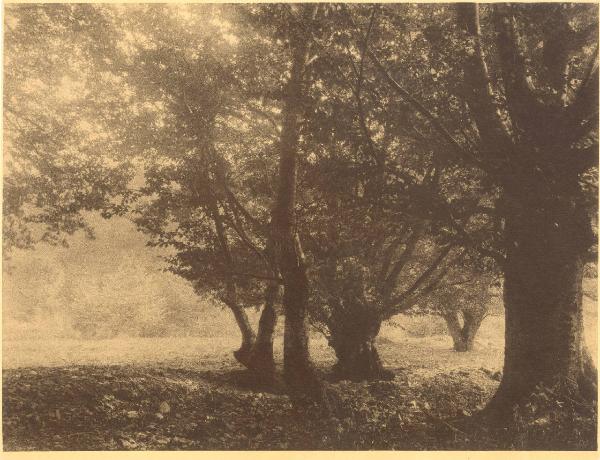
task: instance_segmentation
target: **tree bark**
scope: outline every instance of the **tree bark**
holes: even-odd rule
[[[235,358],[243,365],[247,366],[250,353],[255,341],[255,335],[247,317],[246,313],[233,296],[226,303],[233,313],[242,336],[242,342],[240,348],[233,352]]]
[[[506,323],[505,338],[505,356],[503,378],[497,393],[487,408],[488,412],[505,413],[524,400],[540,385],[559,388],[561,392],[587,397],[594,396],[597,383],[596,370],[585,348],[583,331],[582,292],[583,258],[589,244],[589,224],[586,214],[577,205],[578,200],[573,198],[550,196],[542,190],[534,190],[529,183],[527,195],[522,194],[508,206],[505,228],[508,248],[505,270],[504,293]]]
[[[447,324],[448,330],[453,340],[453,347],[456,352],[465,352],[472,351],[474,347],[475,338],[483,319],[483,315],[478,315],[467,312],[462,312],[463,316],[463,323],[461,326],[459,319],[458,312],[454,311],[442,315]]]
[[[354,381],[371,380],[390,380],[394,378],[394,374],[383,367],[375,344],[375,340],[381,327],[381,319],[373,311],[369,311],[363,307],[344,309],[339,316],[332,321],[332,328],[329,342],[336,354],[338,360],[333,369],[335,377],[341,380],[346,379]]]
[[[307,39],[300,24],[295,23],[296,18],[291,17],[289,27],[289,44],[292,56],[290,76],[286,86],[282,111],[282,127],[280,145],[279,174],[279,186],[272,214],[272,227],[275,258],[282,277],[284,286],[283,303],[285,315],[284,350],[284,379],[293,392],[315,395],[322,392],[322,387],[310,360],[308,344],[307,313],[307,305],[309,297],[309,283],[304,256],[298,234],[295,214],[296,194],[297,160],[305,82],[304,77],[307,54]],[[308,20],[314,10],[314,6],[302,5],[298,14]]]
[[[273,353],[273,341],[274,331],[277,320],[277,314],[275,308],[275,303],[279,290],[279,284],[272,283],[267,286],[265,293],[265,304],[259,322],[258,332],[248,360],[247,367],[260,378],[269,381],[273,379],[275,370],[275,365]]]
[[[239,349],[233,352],[235,358],[242,364],[246,366],[248,362],[249,355],[255,340],[255,335],[245,311],[238,301],[236,283],[232,276],[228,274],[225,281],[226,282],[224,303],[229,307],[233,314],[242,336],[242,343]],[[232,255],[230,251],[223,220],[217,205],[216,200],[211,200],[209,204],[215,227],[216,234],[220,245],[226,267],[230,273],[234,271],[234,263]]]
[[[582,281],[584,257],[593,240],[579,181],[580,168],[576,163],[577,156],[570,154],[572,141],[566,141],[570,134],[562,129],[576,105],[577,101],[564,111],[537,100],[532,90],[514,27],[514,17],[502,7],[496,8],[497,41],[508,112],[514,134],[507,133],[506,125],[497,112],[489,109],[496,103],[487,90],[489,79],[480,41],[478,8],[477,4],[460,4],[457,8],[459,25],[467,35],[467,57],[464,64],[466,90],[465,95],[475,119],[484,148],[485,164],[493,167],[493,178],[503,190],[502,210],[505,220],[506,259],[504,263],[505,337],[505,355],[503,379],[497,392],[484,411],[500,420],[511,415],[513,407],[524,402],[537,386],[551,387],[573,395],[595,398],[597,382],[596,370],[585,349],[583,336]],[[577,125],[585,121],[585,117],[577,116]],[[546,51],[555,51],[551,45]],[[597,80],[593,86],[597,90]]]

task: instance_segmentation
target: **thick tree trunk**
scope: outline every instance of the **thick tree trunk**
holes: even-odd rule
[[[455,351],[460,352],[465,352],[472,351],[474,347],[475,338],[483,319],[483,315],[476,315],[463,312],[463,323],[461,326],[459,319],[458,312],[454,311],[442,315],[447,324],[448,330],[453,340],[453,346]]]
[[[336,378],[356,381],[369,380],[390,380],[394,378],[394,374],[383,367],[375,344],[375,340],[381,327],[381,319],[369,306],[357,305],[352,307],[346,308],[333,318],[331,322],[331,334],[329,342],[336,354],[338,360],[333,369]]]
[[[338,360],[334,367],[334,373],[337,378],[343,380],[361,381],[366,380],[390,380],[394,378],[394,374],[390,371],[384,368],[379,357],[375,344],[375,338],[371,338],[358,342],[346,340],[342,343],[337,345],[335,349]]]
[[[505,227],[508,248],[505,270],[504,293],[506,322],[505,339],[505,356],[503,378],[498,391],[487,408],[487,412],[506,413],[529,396],[536,386],[557,387],[560,391],[587,397],[595,393],[597,379],[595,367],[585,349],[583,332],[582,293],[583,256],[589,244],[589,223],[586,215],[576,207],[576,200],[561,199],[529,191],[529,196],[544,197],[536,200],[521,195],[522,199],[508,211]]]
[[[277,314],[275,308],[275,303],[279,290],[279,284],[272,283],[267,286],[265,294],[265,304],[259,321],[258,332],[248,360],[247,367],[259,377],[265,380],[272,380],[274,376],[275,366],[273,352],[273,339],[277,318]]]
[[[375,343],[375,336],[364,339],[358,340],[352,338],[340,337],[333,346],[338,360],[333,369],[335,377],[341,380],[363,381],[364,380],[392,380],[394,376],[393,372],[384,368],[379,356]]]
[[[457,312],[452,312],[442,315],[445,321],[448,329],[448,331],[452,338],[454,350],[458,352],[467,352],[467,344],[465,338],[463,334],[463,327],[460,323],[459,317]]]

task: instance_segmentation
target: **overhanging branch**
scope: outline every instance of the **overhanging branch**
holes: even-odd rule
[[[448,131],[443,125],[436,115],[431,112],[419,101],[414,97],[396,81],[383,65],[377,57],[371,50],[367,50],[367,55],[392,88],[405,100],[416,109],[417,112],[427,119],[434,128],[450,145],[454,153],[466,162],[483,169],[483,165],[471,153],[464,149],[461,145]]]

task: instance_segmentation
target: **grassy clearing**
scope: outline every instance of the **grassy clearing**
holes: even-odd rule
[[[228,336],[136,338],[126,337],[102,340],[50,339],[11,340],[3,342],[3,369],[44,367],[133,365],[138,366],[164,366],[201,371],[214,371],[240,368],[231,353],[239,346],[239,339],[234,331]],[[450,337],[444,333],[444,323],[436,318],[402,318],[394,323],[400,326],[383,325],[378,341],[380,355],[386,366],[395,371],[409,369],[423,377],[460,369],[478,369],[483,367],[493,372],[501,369],[503,354],[503,339],[498,334],[500,317],[489,317],[484,324],[475,351],[468,353],[457,353],[453,351]],[[335,355],[321,334],[314,333],[311,338],[311,351],[314,362],[319,368],[326,369],[335,363]],[[280,324],[275,341],[276,360],[281,364],[283,349],[283,336]]]
[[[498,371],[502,367],[503,326],[501,317],[493,316],[484,321],[475,352],[459,353],[451,351],[451,341],[443,332],[443,324],[432,318],[397,318],[397,326],[384,325],[379,338],[379,349],[383,362],[397,374],[393,381],[366,383],[338,382],[328,386],[334,413],[325,415],[319,407],[290,400],[280,383],[265,389],[250,380],[230,354],[238,344],[238,337],[119,338],[107,340],[16,340],[3,342],[3,398],[4,446],[6,450],[43,450],[244,449],[450,449],[565,448],[564,439],[553,446],[546,436],[538,444],[529,436],[497,437],[478,428],[465,428],[457,420],[480,409],[498,386]],[[315,364],[325,373],[334,361],[334,355],[323,338],[315,334],[310,343]],[[593,440],[579,436],[567,442],[570,449],[592,448]],[[281,363],[282,339],[280,330],[275,345],[277,360]],[[545,428],[526,425],[526,433]]]
[[[205,336],[144,338],[136,337],[124,337],[101,340],[92,340],[22,337],[17,340],[3,340],[3,369],[44,366],[135,364],[139,365],[163,364],[198,369],[236,366],[231,353],[239,344],[238,332],[228,312],[214,318],[222,325],[218,328],[208,324]],[[497,371],[502,367],[504,339],[504,320],[499,314],[485,318],[477,338],[475,351],[468,353],[457,353],[452,350],[452,341],[446,332],[444,322],[439,317],[407,317],[399,314],[391,323],[384,323],[378,339],[380,354],[385,364],[391,368],[410,367],[432,373],[453,369],[486,367]],[[334,363],[335,357],[322,335],[314,333],[311,338],[311,352],[316,363],[322,368]],[[597,353],[597,315],[590,307],[586,312],[586,340],[594,359]],[[281,362],[283,342],[282,324],[280,320],[276,333],[275,346],[276,355]],[[259,316],[255,314],[253,319],[257,322]]]

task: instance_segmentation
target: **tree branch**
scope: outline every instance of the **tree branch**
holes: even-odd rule
[[[579,88],[576,96],[572,103],[566,108],[565,125],[564,131],[566,135],[571,137],[572,142],[575,142],[587,133],[582,131],[582,126],[589,126],[585,121],[590,120],[597,121],[598,107],[598,88],[599,84],[598,63],[596,58],[588,76]],[[572,133],[574,129],[577,133],[577,139],[575,139]],[[591,123],[590,129],[597,128],[596,124]]]
[[[431,276],[444,260],[452,249],[454,245],[447,245],[434,260],[430,266],[421,273],[421,274],[406,291],[392,299],[390,303],[397,306],[401,304],[416,292],[423,283],[428,280]]]
[[[417,244],[421,235],[422,225],[413,230],[406,243],[405,249],[393,265],[390,271],[387,275],[384,282],[382,292],[382,296],[384,300],[384,304],[388,302],[396,286],[400,273],[413,254]]]
[[[229,201],[233,204],[232,205],[240,211],[246,220],[252,224],[264,237],[268,237],[269,233],[268,226],[263,224],[259,220],[252,216],[248,210],[244,207],[223,179],[222,184],[225,191]]]
[[[493,16],[497,34],[497,43],[501,65],[502,78],[504,83],[507,106],[512,121],[513,129],[518,133],[534,129],[532,123],[539,123],[539,119],[545,116],[544,106],[535,97],[534,89],[527,77],[527,70],[524,57],[519,46],[519,38],[517,33],[514,15],[509,11],[510,5],[494,5]]]
[[[465,35],[466,42],[465,46],[466,56],[464,62],[464,92],[468,105],[474,116],[474,121],[479,133],[480,138],[484,147],[483,151],[493,160],[503,159],[512,144],[506,127],[499,117],[493,94],[486,62],[481,42],[481,36],[478,5],[474,3],[461,3],[456,5],[457,20]]]
[[[367,54],[378,70],[385,78],[391,87],[405,100],[415,108],[421,115],[425,117],[439,134],[450,144],[454,153],[465,161],[480,168],[484,168],[480,161],[469,152],[463,148],[459,142],[450,134],[437,117],[432,113],[420,102],[414,97],[395,80],[371,50],[367,50]]]
[[[237,213],[233,209],[233,219],[229,218],[225,215],[229,225],[237,234],[243,243],[261,259],[265,264],[268,268],[271,265],[265,256],[263,251],[254,244],[248,236],[242,226],[239,220]]]

